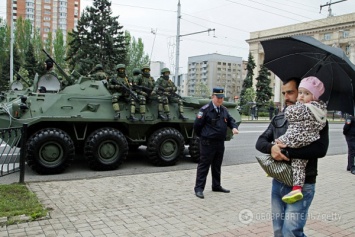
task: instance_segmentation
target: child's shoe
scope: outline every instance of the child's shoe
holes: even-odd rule
[[[294,190],[290,192],[282,197],[282,201],[284,201],[286,203],[291,204],[296,202],[304,198],[303,197],[302,190],[300,189],[296,189],[298,190]]]

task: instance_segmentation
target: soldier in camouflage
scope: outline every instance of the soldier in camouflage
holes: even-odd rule
[[[125,72],[125,65],[123,64],[118,64],[115,69],[117,71],[117,75],[110,79],[107,88],[111,91],[112,95],[112,103],[115,114],[114,119],[116,120],[120,119],[120,107],[118,102],[120,98],[123,98],[125,101],[130,103],[131,107],[130,116],[128,119],[132,121],[138,121],[138,120],[135,116],[135,99],[133,95],[136,97],[136,94],[131,95],[133,93],[131,84],[128,79]]]
[[[187,118],[182,114],[184,113],[183,108],[183,100],[177,96],[176,95],[177,88],[173,82],[169,79],[170,71],[168,68],[163,68],[161,71],[162,76],[156,81],[155,86],[151,94],[152,95],[158,94],[158,117],[162,120],[170,120],[170,116],[169,101],[172,102],[178,103],[179,109],[179,119],[186,120]],[[164,108],[165,115],[167,116],[162,115]]]
[[[141,121],[144,122],[145,120],[146,103],[147,99],[152,91],[155,83],[153,78],[150,75],[150,69],[149,65],[144,65],[146,66],[143,66],[141,72],[138,68],[140,74],[136,76],[133,77],[133,87],[135,91],[138,95],[140,106]]]
[[[94,80],[101,81],[106,81],[107,79],[107,74],[104,72],[102,64],[97,64],[94,68],[92,72],[93,74],[91,75]]]

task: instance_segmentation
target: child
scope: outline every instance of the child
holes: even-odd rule
[[[295,105],[288,106],[285,110],[285,117],[288,121],[289,124],[286,133],[274,141],[279,144],[281,143],[293,148],[297,148],[305,146],[320,138],[319,132],[325,127],[326,123],[326,113],[327,115],[326,104],[318,98],[324,93],[324,85],[317,77],[311,76],[301,80],[298,91],[298,97]],[[302,190],[305,180],[305,168],[308,160],[300,159],[292,159],[291,161],[293,176],[293,186],[292,191],[284,196],[282,200],[287,203],[293,203],[303,198]]]

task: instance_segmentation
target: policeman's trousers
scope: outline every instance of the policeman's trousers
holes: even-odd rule
[[[221,167],[223,159],[224,151],[225,149],[223,140],[207,140],[200,138],[200,158],[197,170],[195,189],[195,192],[202,191],[204,190],[209,169],[211,166],[212,180],[212,188],[219,188],[221,185],[220,178],[221,180]]]

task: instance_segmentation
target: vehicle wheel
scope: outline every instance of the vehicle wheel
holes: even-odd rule
[[[200,139],[198,137],[194,137],[190,140],[189,149],[189,153],[192,161],[196,162],[198,163],[200,159]]]
[[[40,174],[56,174],[61,173],[70,165],[74,158],[75,153],[75,149],[73,141],[67,133],[59,129],[53,128],[47,128],[41,130],[34,134],[28,139],[27,146],[27,154],[26,156],[27,162],[31,169]]]
[[[84,151],[84,155],[88,162],[90,168],[94,170],[101,170],[99,171],[108,170],[113,170],[118,168],[123,162],[126,158],[128,153],[128,144],[126,139],[124,135],[119,131],[115,129],[111,128],[103,128],[93,132],[87,139],[85,144]]]
[[[148,141],[147,150],[148,154],[148,158],[153,164],[161,166],[167,166],[176,164],[178,160],[182,158],[184,150],[184,139],[181,133],[177,130],[173,128],[165,128],[158,130],[151,135]]]

